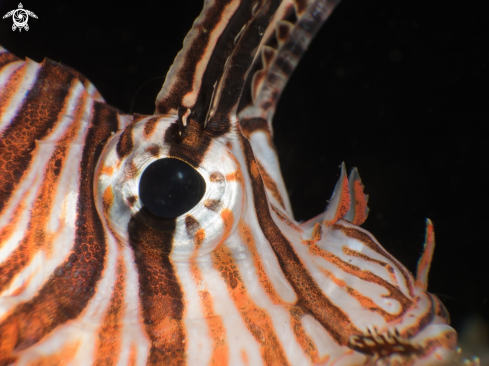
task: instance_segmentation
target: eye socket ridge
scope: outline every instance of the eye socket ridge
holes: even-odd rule
[[[151,213],[158,217],[165,218],[175,218],[184,214],[189,211],[200,202],[206,191],[206,184],[204,179],[200,173],[193,167],[187,163],[177,158],[162,158],[153,162],[146,167],[141,176],[139,183],[139,197],[143,206],[147,208]]]

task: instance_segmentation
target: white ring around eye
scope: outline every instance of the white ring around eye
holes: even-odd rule
[[[206,184],[206,192],[198,204],[186,213],[176,218],[176,225],[172,250],[172,260],[187,260],[192,253],[196,256],[203,255],[213,250],[233,231],[239,220],[243,204],[243,176],[238,163],[230,150],[222,143],[215,139],[210,142],[199,165],[196,169],[204,179]],[[121,159],[117,153],[117,146],[123,131],[116,133],[107,144],[96,169],[95,190],[97,194],[96,204],[100,215],[105,218],[106,222],[120,238],[122,242],[128,242],[127,229],[131,217],[137,214],[143,206],[139,198],[139,181],[146,167],[157,160],[165,158],[176,158],[190,164],[183,156],[170,155],[171,144],[164,142],[165,131],[175,122],[175,118],[161,117],[157,122],[155,129],[147,138],[144,133],[144,125],[151,117],[147,117],[135,123],[132,130],[133,149],[131,153]],[[200,229],[199,238],[203,238],[196,252],[196,234],[188,231],[186,221],[189,215]],[[156,149],[158,154],[153,154]]]

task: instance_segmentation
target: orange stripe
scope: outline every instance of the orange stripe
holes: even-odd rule
[[[352,249],[346,246],[343,246],[342,251],[347,255],[356,257],[360,258],[365,261],[371,262],[379,265],[385,268],[388,272],[390,277],[393,282],[397,282],[397,278],[396,278],[394,269],[391,265],[387,263],[370,257],[362,253]]]
[[[234,222],[234,219],[233,212],[226,208],[222,210],[221,215],[224,225],[224,230],[222,238],[219,244],[218,243],[218,247],[228,238],[230,233]]]
[[[353,275],[364,281],[375,283],[385,288],[389,293],[389,295],[384,295],[383,297],[395,299],[401,304],[401,311],[397,314],[395,314],[395,318],[402,316],[408,309],[412,305],[412,301],[403,294],[400,289],[399,289],[382,278],[367,270],[362,270],[358,267],[344,261],[335,255],[321,248],[311,240],[302,241],[309,247],[309,252],[315,256],[319,256],[331,263],[346,273]],[[375,303],[366,302],[364,299],[363,301],[366,305],[370,306]],[[344,286],[339,282],[343,280],[338,280],[337,285]],[[383,311],[379,309],[379,314]],[[360,297],[356,298],[360,301]]]
[[[131,348],[128,360],[128,366],[134,366],[136,365],[137,357],[137,346],[136,348],[135,344],[131,344]]]
[[[106,242],[104,228],[96,211],[92,184],[80,184],[77,206],[77,221],[75,241],[72,251],[64,263],[58,266],[55,272],[31,300],[17,305],[10,315],[0,325],[0,343],[5,342],[5,334],[9,334],[9,344],[19,349],[24,349],[36,343],[59,325],[78,317],[94,294],[104,266],[106,255]],[[100,144],[117,128],[117,114],[116,110],[102,103],[95,103],[91,127],[86,138],[81,163],[81,182],[92,182],[95,168],[101,152]]]
[[[287,225],[299,233],[303,233],[303,229],[298,226],[294,224],[294,222],[289,219],[285,216],[272,204],[269,205],[279,218],[282,221]]]
[[[80,346],[80,342],[74,342],[64,346],[54,354],[48,356],[36,358],[34,362],[27,364],[30,366],[63,366],[69,364],[73,360],[77,353]]]
[[[122,258],[119,257],[117,262],[117,278],[111,298],[109,307],[106,314],[98,335],[98,341],[94,364],[96,366],[108,366],[115,365],[118,361],[121,349],[121,328],[123,311],[125,307],[124,302],[125,288],[124,290],[125,270]]]
[[[428,286],[428,275],[431,263],[433,256],[435,244],[434,231],[433,225],[431,220],[427,219],[426,222],[427,223],[425,240],[423,253],[419,260],[417,268],[416,277],[416,286],[426,291]]]
[[[270,176],[265,169],[261,163],[257,160],[258,167],[262,177],[262,179],[267,189],[277,201],[283,209],[285,209],[285,205],[283,199],[277,186],[275,182]]]
[[[353,199],[354,197],[354,202],[352,202],[354,205],[354,210],[355,216],[352,223],[356,225],[360,225],[365,222],[368,213],[367,204],[367,197],[363,191],[364,187],[360,180],[355,180],[353,183],[353,192],[351,192]]]
[[[285,304],[285,301],[276,293],[272,283],[269,279],[264,266],[261,261],[259,253],[257,250],[255,241],[251,230],[249,226],[242,220],[240,220],[238,226],[238,230],[242,241],[247,245],[248,249],[252,255],[253,262],[258,276],[259,281],[266,292],[274,304]]]
[[[226,339],[226,331],[223,323],[221,317],[215,314],[212,297],[206,289],[198,292],[204,312],[204,317],[208,326],[211,339],[213,343],[212,348],[213,350],[210,365],[218,366],[228,364],[229,360],[229,348]],[[194,252],[190,259],[190,266],[192,275],[198,288],[202,283],[202,275],[196,259],[198,256],[198,252],[205,238],[205,229],[198,229],[194,235],[194,241],[195,247]]]
[[[6,261],[0,267],[0,275],[2,279],[0,286],[0,291],[7,288],[16,275],[21,272],[39,250],[49,250],[52,244],[49,240],[53,237],[46,232],[46,225],[50,218],[51,211],[56,197],[58,180],[66,159],[70,144],[75,137],[84,111],[81,107],[84,105],[87,95],[86,93],[83,97],[78,100],[76,111],[78,112],[72,123],[58,142],[45,168],[43,180],[38,194],[30,211],[30,218],[27,232],[22,240]],[[34,156],[38,151],[37,147],[33,152]]]
[[[263,360],[266,365],[288,365],[288,361],[286,357],[281,344],[275,333],[273,324],[267,312],[256,305],[249,296],[245,285],[242,279],[230,249],[225,246],[221,246],[213,252],[212,258],[215,269],[219,271],[228,288],[229,293],[235,304],[236,309],[240,311],[242,318],[248,329],[260,346],[261,355]]]
[[[301,320],[304,315],[309,314],[302,308],[293,306],[289,309],[291,317],[291,324],[295,337],[297,341],[300,345],[304,352],[309,358],[313,364],[325,364],[329,360],[329,356],[327,355],[321,358],[314,342],[308,335],[303,326]]]
[[[139,293],[139,300],[146,331],[151,341],[151,345],[146,365],[180,365],[185,363],[186,336],[185,327],[182,321],[184,310],[182,287],[175,273],[174,266],[169,257],[173,241],[173,233],[174,227],[167,227],[165,231],[159,230],[146,224],[145,220],[132,218],[128,226],[129,243],[134,251],[134,260],[138,271]],[[171,221],[168,226],[172,225]]]
[[[226,175],[226,181],[230,182],[235,181],[242,183],[243,181],[241,173],[239,169],[234,172]]]
[[[18,90],[21,83],[24,79],[27,67],[26,63],[15,70],[10,76],[8,81],[4,85],[0,91],[0,115],[6,113],[8,108],[10,105],[11,101],[15,94]]]
[[[412,280],[412,276],[406,271],[404,267],[397,262],[393,257],[370,238],[369,235],[357,229],[350,227],[346,227],[342,225],[336,224],[331,227],[335,230],[340,230],[348,237],[358,240],[377,253],[388,259],[395,264],[398,269],[402,273],[409,291],[409,295],[414,298],[414,290]]]
[[[114,168],[110,166],[103,166],[101,170],[100,169],[100,174],[102,174],[110,176],[114,173]]]
[[[334,276],[333,273],[323,268],[319,267],[320,271],[334,283],[340,287],[353,297],[359,302],[361,306],[371,311],[376,312],[383,316],[385,320],[389,322],[398,318],[398,316],[393,315],[387,312],[381,308],[374,302],[369,298],[363,295],[353,288],[347,285],[345,281]]]
[[[33,159],[36,140],[43,140],[60,121],[59,115],[64,112],[66,108],[65,104],[76,81],[73,74],[65,68],[49,60],[44,60],[36,76],[36,80],[30,90],[24,98],[22,104],[17,113],[8,126],[3,130],[3,134],[0,140],[0,193],[0,212],[4,207],[10,196],[14,192]]]
[[[277,294],[267,274],[261,261],[251,229],[244,221],[240,220],[238,228],[241,239],[247,246],[252,256],[255,268],[260,282],[274,304],[284,304],[289,311],[291,318],[292,328],[296,339],[304,351],[309,357],[313,363],[321,363],[326,361],[319,358],[319,355],[314,343],[304,330],[301,322],[301,318],[306,313],[300,307],[285,305],[285,301]]]
[[[241,349],[241,351],[240,355],[244,365],[247,366],[249,365],[249,359],[247,354],[245,350],[243,349]]]
[[[114,198],[113,189],[112,191],[112,186],[108,186],[105,190],[102,197],[103,209],[103,211],[107,214],[110,209],[112,205]]]

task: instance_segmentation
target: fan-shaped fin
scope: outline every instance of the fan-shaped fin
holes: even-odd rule
[[[274,19],[275,32],[267,34],[268,38],[262,42],[262,47],[272,42],[273,37],[278,45],[276,56],[272,64],[268,66],[254,67],[259,72],[266,70],[267,74],[261,88],[256,92],[256,98],[250,102],[250,98],[245,97],[240,104],[239,115],[241,123],[247,118],[255,118],[262,117],[271,122],[278,100],[289,78],[312,39],[331,13],[339,1],[325,0],[293,1],[288,0],[280,7],[286,10],[277,13],[283,19]],[[290,18],[290,9],[294,9],[297,21],[293,24],[286,18]],[[257,90],[256,86],[251,85],[250,90]],[[253,76],[247,81],[253,83]],[[256,59],[255,64],[260,61]]]
[[[301,229],[308,230],[314,227],[316,223],[322,223],[327,226],[330,226],[345,217],[350,208],[350,197],[348,179],[346,175],[346,170],[344,162],[341,165],[341,173],[326,210],[320,214],[305,222],[300,225]]]
[[[363,192],[364,186],[359,175],[357,168],[353,168],[348,178],[349,184],[349,189],[351,200],[350,204],[350,208],[344,219],[356,225],[361,225],[366,219],[368,215],[369,209],[367,205],[368,200],[368,196]]]
[[[274,59],[276,55],[277,50],[269,46],[264,46],[261,50],[261,54],[262,64],[264,65],[263,69],[259,70],[253,75],[252,84],[251,83],[252,88],[251,93],[252,91],[252,99],[255,100],[259,91],[261,88],[267,74],[268,68]]]
[[[156,113],[166,114],[173,110],[174,114],[180,108],[191,108],[196,109],[195,113],[202,116],[204,105],[198,105],[197,100],[200,94],[201,104],[209,104],[215,81],[218,79],[233,48],[234,40],[251,16],[251,8],[248,12],[243,11],[246,7],[250,8],[251,2],[247,0],[237,1],[230,0],[226,1],[206,1],[201,13],[194,23],[190,31],[184,39],[182,50],[177,54],[173,64],[168,72],[163,86],[156,99]]]
[[[225,69],[216,88],[206,120],[206,124],[218,128],[228,125],[231,119],[237,118],[237,111],[240,98],[251,67],[262,38],[281,2],[280,0],[272,0],[265,2],[243,31],[235,48],[226,63]]]
[[[338,221],[344,217],[349,210],[350,206],[350,197],[348,185],[348,180],[346,174],[346,170],[345,165],[346,164],[342,163],[341,168],[341,173],[332,196],[329,203],[327,209],[324,214],[323,221],[324,225],[330,226]]]
[[[279,166],[278,158],[272,140],[272,120],[276,105],[283,89],[305,50],[321,25],[326,19],[339,1],[317,0],[284,0],[277,11],[260,44],[260,49],[255,58],[238,107],[238,116],[243,133],[250,141],[256,158],[265,169],[270,180],[274,182],[273,190],[267,189],[268,195],[273,196],[276,192],[280,192],[281,198],[288,214],[292,217],[292,211]]]
[[[435,246],[434,229],[433,225],[430,219],[426,219],[426,233],[424,247],[422,255],[419,260],[417,269],[416,278],[416,286],[422,288],[423,290],[427,290],[428,284],[428,277],[429,271],[431,264]]]
[[[156,112],[161,114],[189,109],[192,111],[189,117],[202,124],[222,124],[226,125],[227,115],[236,106],[250,67],[265,29],[280,3],[279,0],[260,3],[249,0],[217,0],[205,2],[204,8],[185,39],[183,46],[168,73],[165,81],[156,101]],[[209,123],[208,119],[215,118]]]

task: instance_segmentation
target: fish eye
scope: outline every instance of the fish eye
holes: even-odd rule
[[[142,174],[139,184],[139,196],[142,203],[150,212],[159,217],[164,218],[175,218],[189,211],[199,203],[203,196],[206,190],[206,184],[204,179],[196,169],[181,160],[173,158],[164,158],[154,162],[147,167]]]

